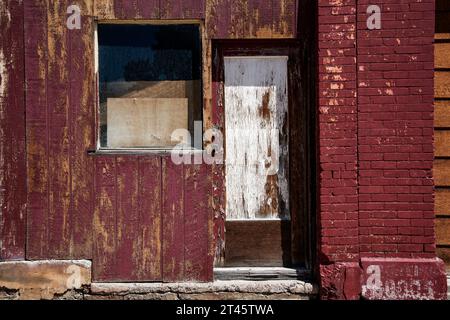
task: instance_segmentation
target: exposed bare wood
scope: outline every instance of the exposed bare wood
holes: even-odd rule
[[[450,128],[450,101],[440,100],[442,101],[435,101],[434,116],[434,126],[437,128]]]
[[[240,221],[227,221],[226,226],[227,238],[226,243],[225,266],[241,267],[244,266],[260,267],[265,266],[276,267],[285,266],[290,264],[290,221],[280,220],[242,220]]]
[[[435,43],[435,68],[450,68],[450,61],[449,57],[450,51],[450,43]]]
[[[450,98],[450,72],[446,71],[436,71],[435,74],[435,97],[438,98]]]
[[[435,224],[436,232],[436,236],[437,244],[442,245],[450,245],[450,232],[448,232],[450,229],[450,219],[448,218],[436,218]]]
[[[435,156],[439,157],[442,156],[450,156],[450,131],[446,130],[435,130],[434,137],[435,135]]]
[[[438,215],[445,215],[450,216],[450,190],[448,189],[444,189],[438,188],[436,189],[435,198],[435,214]]]
[[[450,160],[444,159],[436,159],[434,162],[434,174],[433,174],[435,181],[435,185],[438,186],[450,186]]]
[[[435,33],[435,39],[438,40],[450,40],[450,33]]]
[[[202,45],[202,69],[203,91],[203,133],[210,129],[212,129],[212,43],[210,39],[208,39],[205,25],[201,25]]]

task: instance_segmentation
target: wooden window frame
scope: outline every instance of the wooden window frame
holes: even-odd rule
[[[132,155],[137,154],[146,155],[144,154],[166,156],[172,152],[172,147],[163,148],[159,147],[127,148],[117,148],[101,147],[100,103],[99,80],[99,53],[98,30],[98,25],[103,24],[128,25],[184,25],[197,25],[200,33],[200,40],[201,56],[200,60],[201,66],[201,78],[200,95],[199,100],[201,104],[199,108],[202,118],[202,136],[206,130],[206,124],[205,117],[208,113],[205,104],[205,88],[209,88],[205,81],[210,81],[211,77],[207,76],[210,69],[210,63],[208,59],[208,40],[206,36],[206,29],[203,21],[194,19],[178,20],[125,20],[121,19],[105,20],[96,19],[94,22],[93,48],[95,65],[94,69],[95,75],[95,149],[87,152],[92,155]],[[196,155],[203,152],[205,144],[204,142],[201,149],[193,147],[189,149],[183,150],[184,154]]]

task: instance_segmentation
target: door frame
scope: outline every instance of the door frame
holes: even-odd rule
[[[289,107],[288,116],[289,130],[289,190],[291,221],[291,247],[290,251],[293,258],[290,267],[302,269],[312,270],[314,255],[312,248],[314,242],[315,216],[315,154],[315,135],[317,128],[315,121],[314,99],[315,95],[310,93],[316,89],[313,85],[314,76],[309,75],[315,67],[306,65],[309,59],[305,59],[304,43],[295,39],[284,39],[282,40],[221,40],[213,41],[212,63],[212,122],[214,127],[224,133],[225,129],[224,62],[224,56],[288,56],[288,85]],[[225,165],[217,169],[213,177],[213,184],[216,190],[215,198],[220,204],[213,205],[214,210],[215,267],[223,267],[225,263],[226,229],[225,207],[226,203],[225,176]],[[226,144],[224,140],[224,149]]]

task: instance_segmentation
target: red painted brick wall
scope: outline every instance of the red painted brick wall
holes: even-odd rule
[[[358,161],[357,146],[358,142],[357,135],[358,126],[357,117],[357,70],[356,29],[356,0],[318,0],[318,60],[319,66],[318,82],[319,160],[319,193],[318,226],[319,244],[318,253],[321,287],[321,297],[329,299],[350,299],[359,297],[359,251],[358,184],[357,167]],[[344,279],[349,279],[346,284]]]
[[[318,39],[319,55],[319,137],[319,160],[320,180],[319,187],[320,199],[319,216],[321,245],[319,258],[324,262],[349,261],[355,261],[359,260],[358,237],[358,202],[357,169],[357,105],[356,82],[357,71],[356,58],[356,0],[343,0],[341,6],[336,6],[334,0],[319,0],[319,35]]]
[[[359,218],[360,248],[361,256],[418,257],[435,257],[433,189],[432,169],[433,157],[433,98],[434,54],[433,49],[434,27],[434,0],[410,1],[376,1],[382,8],[382,30],[367,30],[365,10],[372,2],[368,0],[359,0],[358,5],[357,43],[358,57],[358,147],[359,169]]]
[[[444,298],[446,288],[442,262],[435,258],[434,213],[434,194],[432,173],[433,157],[433,76],[434,0],[407,0],[403,1],[383,0],[319,0],[319,134],[320,161],[319,260],[323,298],[358,299],[362,288],[364,298]],[[369,5],[378,5],[381,9],[381,30],[369,30],[366,23],[369,16],[366,12]],[[380,280],[375,291],[365,290],[367,277],[372,270],[380,270]],[[407,284],[414,280],[422,282],[411,296],[405,296],[406,289],[397,290],[401,281]],[[407,270],[416,270],[410,278]]]

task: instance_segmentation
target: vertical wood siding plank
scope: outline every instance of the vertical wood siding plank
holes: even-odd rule
[[[221,266],[224,264],[225,254],[225,207],[225,185],[224,181],[225,177],[225,166],[220,164],[212,164],[212,198],[213,196],[212,202],[214,225],[214,262],[215,266]]]
[[[273,21],[272,28],[273,38],[295,38],[297,30],[297,0],[283,0],[279,1],[273,1]]]
[[[95,158],[94,181],[94,188],[96,197],[95,202],[93,229],[94,230],[93,253],[93,281],[109,281],[113,280],[117,277],[116,258],[116,216],[117,212],[116,183],[116,164],[115,157]]]
[[[214,193],[213,177],[213,165],[207,165],[206,168],[208,182],[207,195],[207,204],[208,208],[207,213],[207,244],[208,242],[207,251],[207,264],[205,270],[205,277],[207,281],[214,281],[214,266],[216,249],[215,236],[215,221],[214,217],[215,215],[213,203],[214,203],[214,198],[213,191]]]
[[[230,0],[207,0],[206,3],[206,9],[205,17],[206,31],[209,39],[223,39],[228,38],[229,30],[228,31],[231,21]]]
[[[162,160],[162,190],[163,215],[162,219],[163,227],[163,232],[162,236],[163,248],[162,256],[163,260],[163,282],[174,282],[183,280],[184,276],[184,222],[184,201],[183,178],[184,165],[177,165],[173,163],[170,157],[164,157]]]
[[[139,269],[139,265],[141,254],[141,240],[142,234],[138,231],[140,222],[139,219],[138,196],[138,157],[118,157],[117,160],[117,220],[116,224],[117,234],[117,246],[116,250],[117,268],[117,281],[134,281],[139,280],[137,276]]]
[[[162,226],[161,221],[161,159],[158,155],[154,157],[144,157],[140,158],[139,167],[139,231],[142,236],[141,241],[141,252],[142,256],[138,272],[138,278],[142,281],[162,281],[161,258],[161,230]]]
[[[207,38],[206,31],[204,27],[202,27],[202,61],[203,65],[202,66],[203,70],[202,74],[203,88],[203,108],[202,113],[203,117],[203,133],[212,128],[212,77],[212,41]]]
[[[94,63],[93,59],[94,53],[93,43],[94,23],[92,16],[92,0],[79,1],[82,16],[81,21],[82,25],[80,30],[75,29],[69,31],[69,48],[71,53],[69,77],[70,85],[70,112],[69,117],[71,130],[70,139],[71,152],[70,163],[71,174],[70,179],[71,192],[72,196],[71,211],[72,234],[71,234],[73,250],[71,255],[72,259],[92,258],[92,252],[93,190],[93,158],[87,155],[87,151],[95,146],[95,135],[94,131],[95,125],[94,111],[95,105],[95,94]]]
[[[27,91],[26,99],[27,157],[28,196],[27,223],[27,250],[26,255],[27,259],[36,259],[47,257],[48,247],[47,221],[48,217],[48,184],[49,180],[48,167],[48,162],[47,95],[47,63],[48,59],[47,46],[47,0],[31,0],[24,2],[25,34],[25,72]]]
[[[272,38],[273,5],[271,0],[262,1],[258,0],[248,0],[247,7],[247,16],[244,33],[245,38],[249,38],[268,39]]]
[[[234,39],[244,38],[244,32],[246,23],[247,25],[246,16],[246,0],[230,0],[230,15],[231,15],[229,28],[228,29],[228,34],[229,38],[236,38]]]
[[[67,1],[49,1],[47,21],[48,35],[47,43],[48,49],[48,88],[47,92],[48,98],[47,106],[49,111],[48,117],[49,139],[49,147],[47,151],[49,156],[49,173],[50,181],[49,200],[49,224],[47,232],[49,233],[49,258],[66,258],[72,248],[70,236],[72,227],[70,213],[71,194],[70,185],[70,157],[71,147],[69,139],[71,132],[69,113],[69,71],[70,51],[68,47],[68,28],[66,27]]]
[[[212,197],[211,204],[213,212],[213,243],[212,243],[214,258],[214,262],[215,266],[221,266],[224,264],[225,252],[225,186],[224,182],[225,176],[225,166],[222,164],[213,164],[211,169],[212,171]],[[224,80],[223,69],[223,63],[222,52],[217,46],[213,53],[212,82],[212,106],[211,115],[213,127],[223,133],[224,133],[224,127],[223,84]]]
[[[25,244],[26,232],[25,227],[26,207],[26,175],[25,152],[25,128],[24,71],[24,40],[23,17],[23,1],[3,1],[0,6],[0,142],[1,149],[0,156],[0,260],[25,259]]]
[[[298,264],[303,262],[305,258],[304,254],[305,238],[306,229],[304,216],[308,210],[306,203],[305,195],[307,190],[306,182],[309,181],[306,175],[308,163],[305,150],[308,150],[307,139],[306,125],[304,125],[306,116],[304,105],[307,105],[307,100],[303,96],[302,100],[297,98],[302,91],[300,79],[307,75],[301,67],[301,49],[291,49],[289,64],[289,86],[288,93],[290,102],[289,107],[289,177],[290,190],[289,194],[290,200],[291,224],[291,248],[292,264]]]
[[[208,170],[208,166],[204,164],[200,165],[185,165],[185,175],[184,177],[185,185],[185,275],[184,280],[189,280],[206,281],[210,280],[208,270],[208,232],[209,208],[208,197],[210,189]]]
[[[9,44],[9,49],[11,57],[11,63],[8,83],[9,87],[8,107],[7,116],[9,127],[8,129],[9,151],[5,148],[3,152],[10,154],[8,161],[5,183],[7,187],[3,205],[7,213],[13,219],[8,219],[5,225],[7,238],[6,244],[10,247],[8,257],[12,259],[25,258],[26,220],[26,161],[25,128],[24,63],[24,34],[23,1],[10,1],[10,15],[12,19],[10,27],[11,42]]]
[[[222,50],[216,46],[213,50],[212,81],[212,106],[211,115],[212,121],[214,128],[220,130],[223,134],[224,128],[224,82],[223,61]]]

